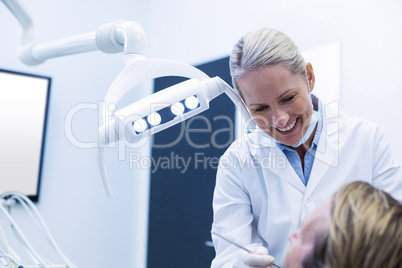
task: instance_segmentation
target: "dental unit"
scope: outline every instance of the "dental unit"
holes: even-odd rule
[[[113,195],[108,182],[104,160],[104,149],[108,144],[124,140],[133,143],[179,123],[208,109],[210,101],[224,92],[235,103],[249,130],[255,127],[247,109],[241,99],[228,84],[218,77],[211,78],[198,69],[188,64],[173,60],[149,58],[145,58],[146,38],[143,28],[136,22],[120,20],[102,25],[96,31],[67,38],[48,42],[34,42],[33,31],[33,24],[31,18],[17,0],[1,0],[18,20],[22,28],[22,34],[20,42],[19,59],[25,64],[31,66],[40,64],[51,58],[99,50],[105,53],[123,53],[124,68],[112,82],[106,94],[102,108],[102,124],[99,128],[98,160],[102,181],[108,196]],[[116,105],[123,96],[144,81],[165,76],[178,76],[190,79],[148,96],[116,111],[107,109],[110,104]]]

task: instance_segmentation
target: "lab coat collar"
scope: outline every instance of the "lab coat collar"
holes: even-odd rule
[[[294,187],[303,194],[305,191],[305,186],[299,178],[297,174],[291,165],[283,151],[280,148],[275,140],[271,138],[260,129],[257,129],[250,134],[248,140],[247,139],[249,153],[253,159],[253,161],[257,161],[261,158],[268,156],[273,156],[275,159],[274,163],[283,163],[280,165],[275,164],[269,167],[269,170],[263,170],[264,173],[269,172],[275,174],[278,178],[287,182]]]
[[[304,197],[305,201],[309,198],[316,188],[330,167],[337,167],[339,162],[339,131],[342,127],[342,123],[339,119],[339,101],[324,105],[323,106],[323,128],[320,139],[315,156],[313,166],[306,189]]]

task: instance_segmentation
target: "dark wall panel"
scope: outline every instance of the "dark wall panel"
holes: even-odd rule
[[[233,140],[234,134],[234,105],[224,93],[212,101],[208,110],[195,117],[175,126],[154,135],[152,153],[151,182],[148,253],[148,268],[172,267],[179,268],[202,268],[209,267],[215,253],[210,244],[210,230],[212,222],[212,199],[218,160]],[[204,64],[196,67],[203,71],[211,77],[218,76],[230,84],[228,57]],[[163,89],[184,79],[176,77],[168,77],[155,79],[155,91]]]

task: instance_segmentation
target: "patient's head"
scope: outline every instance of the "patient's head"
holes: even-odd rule
[[[302,263],[306,256],[310,254],[313,250],[317,240],[322,240],[322,236],[328,233],[330,223],[331,215],[330,217],[331,202],[330,201],[324,203],[308,215],[303,222],[301,228],[297,230],[291,235],[290,234],[289,239],[291,246],[287,254],[285,259],[284,268],[297,268],[302,267]]]
[[[364,182],[353,182],[344,186],[336,193],[331,201],[323,204],[309,215],[304,221],[301,229],[292,234],[289,238],[292,245],[286,257],[284,268],[307,267],[344,268],[349,267],[357,267],[361,268],[370,267],[402,267],[402,205],[388,194]]]

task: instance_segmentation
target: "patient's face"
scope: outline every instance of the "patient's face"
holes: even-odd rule
[[[331,204],[329,200],[318,207],[306,217],[302,224],[301,228],[297,230],[289,236],[289,240],[291,244],[291,246],[286,255],[284,264],[283,268],[298,268],[302,267],[302,263],[305,257],[313,250],[314,244],[315,234],[325,231],[329,230],[330,218],[330,208]]]

